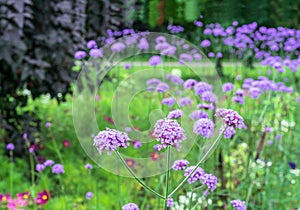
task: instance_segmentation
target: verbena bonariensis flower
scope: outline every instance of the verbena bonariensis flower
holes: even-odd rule
[[[170,89],[168,88],[170,88],[168,84],[163,82],[161,82],[157,85],[156,90],[156,92],[164,92],[168,90]]]
[[[138,44],[138,48],[141,50],[145,50],[149,48],[149,45],[147,40],[145,39],[147,38],[141,38]]]
[[[194,123],[193,130],[194,133],[199,134],[203,137],[206,138],[211,138],[214,132],[214,126],[215,126],[213,121],[207,118],[201,118]]]
[[[60,174],[64,173],[64,168],[62,164],[55,164],[52,168],[52,173],[56,174]]]
[[[189,115],[190,119],[194,120],[198,120],[202,118],[207,118],[209,117],[207,113],[205,111],[201,110],[196,110],[194,111]]]
[[[77,51],[74,56],[74,58],[80,60],[86,57],[87,55],[88,54],[84,51]]]
[[[165,105],[169,105],[167,106],[171,107],[176,103],[176,99],[174,98],[165,98],[162,100],[162,104]]]
[[[130,69],[131,68],[131,64],[129,63],[125,63],[124,66],[125,69]]]
[[[91,192],[87,192],[86,195],[86,199],[89,200],[95,195]]]
[[[200,95],[204,92],[208,91],[212,91],[213,87],[213,86],[205,82],[199,82],[195,85],[194,86],[195,95]]]
[[[41,191],[43,192],[38,192],[36,199],[36,203],[39,205],[43,205],[47,203],[50,197],[50,193],[49,193],[45,190]]]
[[[91,49],[94,48],[98,48],[97,44],[95,40],[91,40],[87,42],[87,48]]]
[[[183,97],[178,99],[178,104],[180,107],[187,106],[188,106],[192,104],[192,100],[190,98],[186,97]]]
[[[241,128],[239,129],[245,128],[245,126],[243,118],[235,111],[231,109],[217,109],[217,114],[215,115],[222,117],[224,121],[227,126],[232,126],[234,128]]]
[[[174,163],[172,167],[173,170],[182,170],[186,169],[186,168],[189,163],[187,160],[183,159],[184,160],[178,160],[174,161]]]
[[[211,191],[214,191],[216,188],[218,180],[217,177],[212,174],[205,174],[203,175],[202,175],[200,179],[202,183],[206,185]]]
[[[191,184],[197,181],[200,181],[201,179],[201,175],[202,177],[205,173],[203,169],[199,167],[198,167],[194,173],[188,178],[188,183]],[[186,167],[184,175],[185,177],[187,176],[194,170],[195,166],[191,166],[187,168]]]
[[[234,89],[234,84],[233,84],[229,82],[228,83],[224,83],[222,86],[223,92],[228,92]]]
[[[45,165],[43,164],[36,164],[36,171],[40,172],[44,170],[45,169]]]
[[[230,126],[226,128],[224,132],[224,138],[230,138],[236,133],[235,129],[231,126]]]
[[[99,58],[103,57],[103,52],[99,49],[91,49],[89,53],[90,56],[94,58]]]
[[[246,205],[245,201],[237,200],[232,200],[231,203],[233,207],[237,210],[246,210]]]
[[[168,198],[167,201],[167,207],[172,207],[174,203],[173,202],[173,198]]]
[[[157,140],[161,143],[161,148],[159,149],[165,148],[168,146],[172,146],[178,149],[180,148],[180,143],[186,139],[185,132],[181,127],[176,120],[169,119],[165,118],[157,121],[154,127],[154,132],[153,134]]]
[[[217,97],[213,92],[209,91],[206,91],[202,93],[201,96],[201,100],[207,102],[213,103],[217,102]]]
[[[162,60],[160,56],[156,55],[152,56],[149,60],[149,65],[152,66],[156,66],[162,62]]]
[[[6,149],[12,151],[16,148],[15,147],[13,143],[10,143],[6,145]]]
[[[197,81],[193,79],[189,79],[185,81],[183,85],[183,86],[185,90],[190,89],[193,87],[194,87],[195,84],[197,84]]]
[[[183,116],[184,116],[184,114],[182,110],[178,109],[175,110],[171,111],[170,111],[168,115],[168,118],[171,119],[177,119]]]
[[[86,169],[91,170],[92,169],[92,165],[90,164],[86,164],[85,167]]]
[[[136,149],[142,146],[142,142],[138,140],[133,140],[133,142],[132,143],[134,148]]]
[[[106,128],[106,130],[102,131],[99,132],[94,138],[94,144],[93,144],[97,149],[100,154],[101,154],[106,150],[108,154],[111,154],[112,151],[116,151],[119,148],[124,148],[128,147],[129,143],[129,139],[130,140],[127,134],[116,130],[114,129]]]
[[[119,52],[123,51],[126,47],[127,46],[123,43],[121,42],[117,42],[113,44],[112,43],[111,50],[114,52]]]
[[[245,102],[243,97],[237,96],[233,96],[232,99],[232,101],[243,105]]]
[[[160,80],[156,78],[152,78],[152,79],[147,80],[146,84],[149,85],[157,85],[162,82]]]
[[[167,76],[166,74],[166,79],[170,80],[172,83],[182,85],[184,82],[180,76],[172,75],[173,74],[168,74]]]
[[[208,40],[203,40],[201,43],[201,47],[209,47],[211,44],[212,43]]]
[[[125,204],[122,208],[122,210],[139,210],[139,208],[136,204],[132,203],[127,203],[129,204]]]

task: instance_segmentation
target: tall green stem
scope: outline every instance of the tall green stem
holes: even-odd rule
[[[224,131],[227,128],[224,128],[222,132],[219,135],[216,140],[211,146],[201,159],[197,164],[195,167],[188,176],[185,177],[180,183],[169,195],[169,197],[170,197],[181,188],[184,183],[188,180],[193,173],[197,170],[200,165],[207,157],[211,151],[220,140]]]
[[[168,193],[169,187],[169,176],[170,172],[169,174],[170,160],[170,146],[168,146],[167,149],[167,157],[166,172],[166,184],[165,195],[164,210],[168,209],[167,208]]]
[[[136,181],[140,183],[144,188],[148,190],[152,193],[158,197],[163,198],[161,199],[165,199],[165,197],[161,195],[152,189],[148,186],[141,180],[140,180],[132,170],[126,163],[118,151],[115,151],[115,152],[117,156],[120,160],[122,163],[133,177],[134,177]]]

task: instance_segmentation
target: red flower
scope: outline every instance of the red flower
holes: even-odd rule
[[[160,158],[161,154],[155,152],[151,152],[150,155],[150,156],[152,160],[152,161],[156,161],[157,160]]]
[[[71,144],[69,140],[63,140],[62,144],[63,142],[63,147],[68,148],[72,145]]]
[[[131,159],[125,159],[125,161],[129,167],[134,167],[135,165],[135,160]]]
[[[104,118],[104,120],[113,125],[114,125],[114,122],[112,118],[107,116],[102,117]]]
[[[46,190],[42,190],[44,191],[38,193],[36,198],[36,202],[38,205],[42,205],[46,204],[51,196],[50,193],[49,194]]]

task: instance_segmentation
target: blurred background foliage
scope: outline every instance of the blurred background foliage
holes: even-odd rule
[[[42,1],[38,0],[0,0],[0,49],[0,128],[4,128],[8,133],[9,141],[17,141],[21,136],[23,132],[28,132],[30,137],[39,130],[39,120],[34,118],[34,114],[29,112],[20,114],[16,112],[16,107],[23,107],[27,105],[28,95],[23,93],[24,88],[30,90],[32,97],[36,98],[43,94],[48,93],[59,101],[63,101],[66,94],[70,92],[70,84],[76,77],[76,73],[70,69],[74,64],[73,55],[76,50],[84,48],[86,40],[95,39],[107,35],[107,30],[117,31],[127,28],[133,28],[137,30],[145,30],[166,32],[167,24],[180,25],[185,28],[184,35],[192,36],[196,27],[191,23],[201,15],[204,24],[214,23],[218,22],[224,26],[229,25],[236,19],[241,24],[249,23],[255,21],[260,25],[271,27],[281,26],[295,28],[299,28],[300,18],[300,2],[293,0],[193,0],[186,1],[182,0],[61,0]]]

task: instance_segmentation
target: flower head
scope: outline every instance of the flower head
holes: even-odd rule
[[[44,163],[45,166],[52,166],[54,163],[54,161],[52,160],[46,160]]]
[[[162,62],[162,60],[160,56],[156,55],[152,56],[149,60],[149,65],[152,66],[156,66]]]
[[[12,151],[16,148],[15,147],[13,143],[10,143],[6,145],[6,149]]]
[[[172,207],[173,205],[173,198],[168,198],[167,201],[167,207]]]
[[[244,121],[242,117],[235,111],[231,109],[218,109],[217,112],[217,116],[218,116],[222,117],[224,121],[227,126],[231,126],[235,128],[240,128],[240,129],[245,127]]]
[[[125,204],[122,208],[122,210],[139,210],[139,208],[136,204],[132,203],[127,203],[129,204]]]
[[[186,139],[185,132],[181,127],[176,120],[169,119],[165,118],[157,121],[154,127],[154,132],[153,134],[158,141],[160,141],[162,148],[166,148],[169,145],[178,148],[180,147],[180,143]]]
[[[208,188],[212,191],[214,191],[216,188],[218,180],[217,177],[216,177],[212,174],[203,174],[205,175],[201,176],[201,182],[206,185],[207,185]]]
[[[142,142],[138,140],[133,140],[133,142],[132,143],[134,148],[136,149],[142,146]]]
[[[237,200],[232,200],[231,203],[233,207],[237,210],[246,210],[246,206],[245,201]]]
[[[172,165],[173,170],[184,170],[187,166],[189,163],[187,160],[183,159],[184,160],[176,160],[173,165],[173,167]]]
[[[70,140],[65,139],[64,141],[63,139],[62,145],[63,143],[63,147],[68,148],[72,145],[71,144]]]
[[[202,118],[207,118],[209,117],[207,113],[205,111],[201,110],[196,110],[194,111],[189,115],[190,119],[194,120],[198,120]]]
[[[80,60],[86,57],[87,55],[88,54],[84,51],[77,51],[74,56],[74,58]]]
[[[185,115],[184,114],[182,110],[178,109],[175,110],[171,111],[170,111],[168,115],[168,118],[171,119],[176,119],[181,117]]]
[[[44,191],[38,193],[36,199],[36,203],[39,205],[43,205],[47,203],[50,197],[50,192],[49,194],[46,190],[42,190]]]
[[[111,151],[115,151],[119,148],[127,148],[127,147],[129,144],[129,140],[130,140],[127,134],[116,130],[114,129],[106,128],[106,130],[98,132],[100,133],[94,137],[94,145],[97,149],[100,154],[102,154],[105,149],[109,155],[110,153],[111,155]]]
[[[169,105],[167,106],[172,107],[175,103],[176,102],[175,98],[165,98],[162,100],[162,104],[165,105]]]
[[[95,195],[91,192],[87,192],[86,195],[86,199],[89,200]]]
[[[203,137],[205,138],[209,138],[212,137],[214,130],[214,125],[213,121],[207,118],[202,118],[200,119],[194,123],[193,130],[193,131],[195,134],[199,134]]]
[[[45,165],[43,164],[36,164],[36,171],[40,172],[44,170],[45,169]]]
[[[52,173],[56,174],[60,174],[64,173],[64,168],[62,164],[55,164],[52,168]]]
[[[91,170],[93,168],[91,164],[86,164],[85,167],[86,169]]]
[[[203,169],[199,167],[198,167],[194,173],[189,177],[188,182],[190,184],[191,184],[197,181],[201,180],[201,178],[205,173]],[[192,171],[194,170],[195,166],[191,166],[186,169],[185,170],[184,176],[189,176]]]

